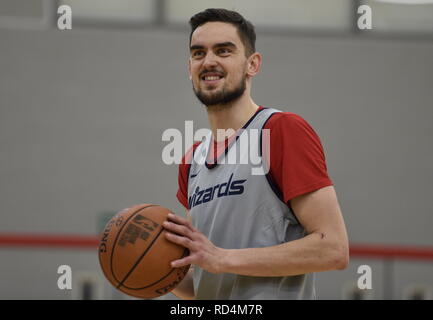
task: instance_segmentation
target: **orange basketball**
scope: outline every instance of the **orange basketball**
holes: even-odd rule
[[[147,204],[140,204],[123,210],[118,213],[109,221],[100,237],[99,252],[99,261],[105,276],[114,287],[129,295],[140,298],[153,298],[166,294],[175,288],[185,276],[189,269],[190,265],[179,268],[171,268],[170,262],[181,258],[189,254],[188,249],[168,241],[165,237],[165,230],[162,226],[170,210],[159,205]]]

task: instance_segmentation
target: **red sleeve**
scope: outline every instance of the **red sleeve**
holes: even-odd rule
[[[324,151],[320,139],[314,130],[303,118],[296,114],[288,112],[281,112],[273,115],[267,122],[264,128],[270,129],[270,175],[281,191],[285,202],[287,203],[292,199],[300,195],[314,191],[327,186],[333,185],[333,183],[328,175]]]
[[[193,152],[200,143],[201,142],[196,142],[185,154],[182,158],[181,162],[178,169],[178,190],[176,196],[180,203],[187,209],[189,209],[188,202],[188,180],[189,170],[193,153]]]

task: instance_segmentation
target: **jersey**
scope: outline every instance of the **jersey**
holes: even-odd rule
[[[272,180],[275,187],[275,191],[280,193],[281,197],[285,203],[289,204],[290,200],[298,196],[333,184],[327,173],[327,168],[325,156],[321,142],[319,137],[310,124],[297,114],[289,112],[278,112],[273,114],[266,122],[264,128],[270,130],[270,145],[271,153],[269,178]],[[189,209],[188,204],[188,187],[190,164],[189,160],[192,156],[192,153],[201,142],[196,142],[185,154],[179,166],[178,183],[179,187],[176,195],[179,201],[185,208]],[[219,153],[224,152],[224,146],[229,142],[215,142],[214,151]],[[260,106],[257,112],[261,112],[262,106]]]
[[[299,223],[290,206],[285,200],[285,195],[274,182],[275,172],[265,170],[268,165],[263,158],[261,164],[266,174],[252,174],[254,166],[246,161],[239,161],[235,163],[211,164],[207,161],[211,149],[212,138],[210,133],[203,142],[196,145],[189,170],[187,185],[188,203],[193,225],[204,234],[217,246],[228,249],[234,249],[272,246],[301,238],[305,235],[305,230]],[[285,277],[253,277],[231,274],[211,274],[196,266],[193,273],[194,288],[197,299],[315,299],[314,274],[309,274]],[[248,144],[248,151],[242,153],[239,145],[245,135],[250,135],[255,130],[262,130],[273,115],[280,113],[278,109],[260,108],[244,127],[244,130],[231,141],[220,158],[235,158],[239,155],[238,160],[252,154],[261,154],[261,142]],[[330,183],[322,181],[322,185]]]

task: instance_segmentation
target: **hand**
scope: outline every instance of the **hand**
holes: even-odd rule
[[[180,217],[170,213],[168,216],[168,221],[164,222],[163,226],[166,230],[166,238],[170,241],[189,249],[190,254],[188,256],[178,260],[172,261],[171,266],[176,268],[192,264],[194,264],[211,273],[222,273],[222,263],[226,254],[227,250],[217,247],[204,235],[195,228],[194,228],[190,222]]]

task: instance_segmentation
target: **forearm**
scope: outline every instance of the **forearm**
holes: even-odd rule
[[[194,289],[193,284],[193,278],[192,276],[193,272],[193,268],[192,265],[188,272],[183,279],[176,288],[171,291],[171,292],[179,298],[186,300],[191,300],[195,299]]]
[[[324,238],[323,234],[319,233],[312,233],[303,238],[276,246],[259,248],[235,249],[224,249],[223,256],[220,267],[221,273],[231,273],[250,276],[287,276],[339,269],[344,269],[347,264],[348,257],[346,245]]]

